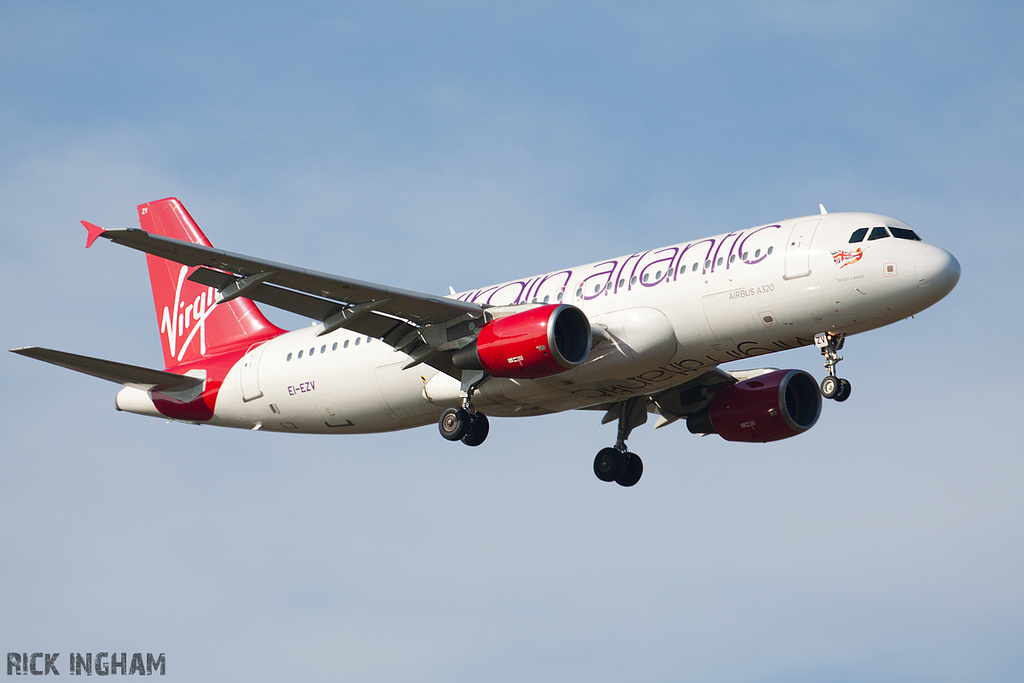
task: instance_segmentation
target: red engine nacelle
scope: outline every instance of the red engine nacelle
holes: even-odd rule
[[[757,442],[775,441],[800,434],[814,426],[820,414],[822,401],[816,380],[807,372],[800,370],[779,370],[727,386],[717,391],[708,406],[687,417],[687,427],[694,434],[716,433],[728,441]]]
[[[532,379],[553,375],[574,367],[586,359],[591,349],[592,335],[590,322],[580,309],[566,304],[553,304],[538,307],[492,321],[483,327],[475,340],[455,353],[452,360],[456,367],[466,370],[482,370],[495,377]]]

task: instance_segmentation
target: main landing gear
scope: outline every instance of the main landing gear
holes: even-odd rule
[[[643,472],[643,464],[641,458],[636,454],[614,447],[601,449],[594,460],[594,470],[597,477],[601,480],[607,482],[615,482],[624,487],[631,487],[639,481]]]
[[[849,398],[851,391],[851,385],[848,380],[837,377],[835,367],[842,358],[837,352],[842,349],[845,339],[845,334],[834,334],[827,332],[815,334],[815,344],[820,350],[825,359],[825,367],[828,374],[822,381],[820,387],[822,396],[827,399],[833,399],[840,403]]]
[[[489,425],[487,417],[482,413],[475,410],[472,404],[472,395],[483,379],[471,384],[468,388],[466,397],[461,408],[450,408],[444,411],[439,420],[439,431],[444,438],[450,441],[460,441],[469,446],[478,446],[483,443],[489,432]]]
[[[471,412],[465,408],[449,408],[443,412],[439,422],[439,431],[444,438],[451,441],[461,441],[465,444],[471,446],[479,446],[486,438],[489,432],[489,425],[487,417],[482,413],[475,411]]]
[[[600,450],[594,461],[594,472],[599,479],[606,482],[615,482],[624,487],[634,486],[641,478],[643,471],[643,463],[639,456],[628,451],[625,442],[634,427],[646,422],[646,397],[635,397],[619,403],[618,436],[616,446]]]

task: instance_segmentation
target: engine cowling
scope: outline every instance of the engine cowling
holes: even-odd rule
[[[716,433],[728,441],[751,442],[769,442],[791,437],[804,432],[814,426],[820,415],[822,400],[816,380],[807,372],[800,370],[778,370],[750,379],[734,383],[717,391],[708,406],[687,417],[687,428],[694,434]]]
[[[466,370],[482,370],[495,377],[533,379],[553,375],[574,367],[586,359],[591,349],[592,332],[589,320],[579,308],[565,304],[552,304],[535,308],[494,320],[483,327],[475,340],[455,353],[452,358],[455,367]]]

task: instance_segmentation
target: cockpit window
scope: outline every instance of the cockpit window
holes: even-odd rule
[[[873,227],[867,241],[872,241],[889,237],[889,233],[887,231],[885,227]]]
[[[849,241],[849,243],[858,243],[863,241],[869,229],[870,228],[860,228],[853,232]]]
[[[904,228],[892,227],[890,225],[889,229],[895,238],[917,241],[922,241],[920,237],[912,230]]]

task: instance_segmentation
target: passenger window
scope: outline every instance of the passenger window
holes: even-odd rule
[[[686,271],[686,267],[685,265],[681,265],[679,269],[679,273],[680,275],[685,273]]]
[[[646,283],[647,282],[649,278],[649,274],[645,273],[642,276],[642,282]]]
[[[863,241],[869,229],[870,228],[864,228],[860,228],[854,231],[850,238],[849,243],[858,243]]]
[[[744,262],[745,261],[748,259],[748,252],[743,252],[741,256],[741,258]]]
[[[323,345],[320,350],[321,354],[322,354],[326,352],[326,345]]]
[[[336,351],[338,347],[338,343],[336,342],[335,341],[332,345],[332,351]]]
[[[315,348],[311,348],[309,351],[309,355],[311,356],[314,355]]]
[[[889,237],[889,235],[885,227],[876,227],[872,228],[871,232],[868,238],[868,241],[872,241]]]
[[[630,285],[632,286],[636,284],[637,280],[637,278],[636,276],[632,276],[630,281]]]
[[[595,284],[594,292],[597,293],[600,291],[602,285],[598,284],[596,286]]]
[[[549,303],[549,295],[545,295],[543,299],[543,303],[545,304]]]
[[[695,262],[692,266],[691,270],[693,271],[691,272],[696,272],[699,268],[699,263]]]
[[[667,279],[668,278],[672,277],[673,273],[673,269],[670,268],[667,272],[666,275]]]
[[[894,238],[918,241],[922,241],[920,237],[912,230],[903,228],[893,227],[888,227]]]
[[[303,352],[301,349],[297,354],[297,359],[301,359],[303,356]]]
[[[561,292],[557,295],[556,300],[556,301],[561,302],[563,298],[563,293]]]
[[[357,346],[360,344],[361,338],[356,338],[354,342],[354,345]]]
[[[711,262],[710,260],[706,260],[704,264],[704,269],[706,270],[710,268]]]
[[[292,358],[292,353],[288,353],[286,357],[286,361],[290,361]]]
[[[766,254],[767,255],[771,255],[773,252],[773,246],[770,246],[767,251]]]
[[[581,287],[577,289],[576,294],[577,297],[581,297],[583,292],[583,291],[582,287]]]
[[[625,279],[623,278],[618,281],[618,288],[623,288],[625,283]]]
[[[661,271],[657,271],[655,275],[655,279],[658,280],[660,280],[662,275]]]
[[[730,264],[734,263],[736,259],[736,255],[734,254],[730,256],[729,261]]]
[[[759,249],[758,248],[755,252],[755,259],[760,257],[761,250]]]
[[[723,263],[723,257],[718,257],[716,264],[717,266],[721,266]]]
[[[348,348],[350,342],[351,341],[346,339],[343,344],[343,348]]]

